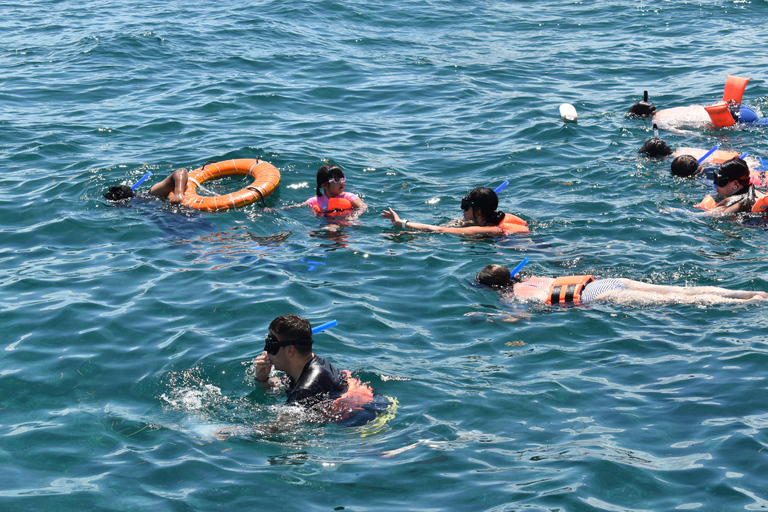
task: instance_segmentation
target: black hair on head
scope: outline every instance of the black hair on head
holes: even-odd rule
[[[105,198],[110,201],[121,201],[127,199],[133,198],[135,195],[134,191],[129,186],[125,185],[118,185],[109,188],[107,192],[104,195]]]
[[[656,112],[656,107],[651,103],[647,101],[641,101],[635,104],[631,107],[627,113],[627,117],[634,118],[649,118],[653,116],[654,112]]]
[[[750,182],[750,175],[749,168],[745,161],[739,157],[735,157],[722,163],[720,168],[718,174],[727,178],[732,181],[737,180],[741,186],[748,186]]]
[[[504,212],[497,211],[498,205],[498,196],[494,190],[487,187],[477,187],[469,192],[466,197],[473,208],[480,211],[490,225],[498,225],[504,217]]]
[[[495,264],[490,264],[485,267],[477,274],[475,278],[478,283],[489,286],[493,288],[499,288],[509,285],[511,280],[510,271],[506,266]]]
[[[689,177],[693,176],[698,172],[699,164],[696,158],[690,155],[681,155],[674,159],[671,164],[671,174],[680,177]]]
[[[638,152],[648,157],[655,158],[665,157],[671,155],[673,152],[671,148],[666,144],[666,142],[658,138],[652,138],[645,142]]]
[[[328,183],[329,180],[334,179],[338,180],[345,177],[343,172],[337,165],[327,164],[322,166],[318,169],[316,179],[317,183],[316,194],[319,197],[323,195],[321,188],[321,185]]]

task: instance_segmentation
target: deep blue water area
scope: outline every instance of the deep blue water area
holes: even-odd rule
[[[727,74],[751,77],[743,101],[768,117],[768,62],[764,49],[768,1],[756,0],[695,2],[413,1],[222,2],[33,0],[0,4],[0,234],[0,323],[3,343],[0,358],[0,510],[278,510],[325,511],[459,510],[512,511],[760,510],[768,508],[767,307],[763,304],[632,305],[604,303],[566,309],[503,301],[495,291],[472,284],[475,274],[489,262],[513,266],[527,256],[534,275],[592,274],[664,284],[768,291],[765,224],[697,216],[693,207],[712,187],[670,176],[669,161],[642,158],[637,149],[654,133],[650,122],[623,115],[646,91],[659,109],[720,101]],[[278,416],[301,414],[255,388],[248,362],[261,351],[270,320],[288,312],[303,315],[315,325],[335,318],[340,324],[316,336],[314,350],[397,402],[397,407],[367,426],[349,428],[300,421],[291,428],[267,429]],[[101,197],[108,187],[153,173],[142,192],[174,170],[232,158],[263,158],[281,170],[282,183],[263,205],[216,213],[198,212],[145,195],[117,207]],[[474,186],[496,186],[508,179],[499,207],[528,221],[531,235],[502,238],[462,237],[398,230],[379,214],[389,206],[411,221],[438,224],[461,218],[460,199]],[[314,195],[316,169],[327,162],[338,164],[369,209],[356,220],[322,219],[294,205]],[[671,147],[727,148],[768,159],[768,131],[745,127],[660,134]],[[563,123],[557,111],[561,103],[574,104],[579,123]]]

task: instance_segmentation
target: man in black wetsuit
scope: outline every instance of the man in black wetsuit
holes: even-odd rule
[[[310,323],[299,315],[284,315],[273,320],[269,327],[264,352],[253,361],[256,382],[264,389],[279,389],[287,386],[288,394],[287,404],[311,405],[330,395],[343,392],[347,389],[347,380],[345,374],[337,370],[325,359],[312,353],[312,329]],[[269,378],[272,366],[277,370],[284,372],[285,376]]]

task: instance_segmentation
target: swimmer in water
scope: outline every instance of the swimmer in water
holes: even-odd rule
[[[695,207],[705,209],[710,214],[729,214],[751,212],[756,203],[765,197],[765,193],[758,191],[755,187],[746,162],[740,158],[736,157],[726,161],[714,172],[713,179],[716,193],[715,197],[708,196]]]
[[[342,170],[337,166],[329,164],[320,167],[317,172],[316,179],[317,185],[316,192],[316,196],[309,198],[305,204],[309,205],[316,212],[321,214],[354,209],[361,210],[366,207],[365,203],[355,194],[345,191],[346,179]]]
[[[464,224],[457,227],[431,225],[413,222],[403,219],[391,208],[384,210],[381,215],[392,222],[394,226],[422,231],[468,235],[494,235],[514,233],[528,233],[527,223],[517,216],[498,211],[498,196],[492,189],[485,187],[477,187],[469,192],[461,201],[461,209],[463,210]]]
[[[270,392],[287,392],[287,404],[298,405],[312,410],[324,421],[331,421],[347,426],[361,425],[372,419],[377,413],[387,409],[391,403],[389,399],[375,392],[367,385],[361,382],[345,370],[339,371],[327,360],[313,353],[312,327],[307,320],[297,315],[286,315],[275,318],[270,324],[263,353],[253,360],[254,380],[264,390]],[[273,367],[282,374],[275,377],[269,377]]]
[[[621,278],[595,280],[590,276],[569,276],[559,279],[536,277],[521,279],[518,275],[511,277],[508,267],[492,263],[484,268],[475,276],[478,283],[500,289],[504,295],[550,304],[574,304],[585,305],[597,300],[606,302],[651,304],[728,303],[738,303],[768,300],[768,293],[752,291],[730,290],[718,287],[686,287],[649,284],[633,280]]]
[[[647,90],[644,94],[644,100],[633,105],[627,113],[627,117],[651,119],[659,128],[675,132],[681,132],[685,129],[721,128],[737,124],[752,126],[768,126],[768,118],[760,118],[755,111],[741,103],[744,90],[749,79],[728,75],[722,102],[712,105],[697,105],[658,110],[648,99]]]
[[[715,173],[726,160],[739,156],[740,153],[716,150],[699,164],[699,160],[711,151],[699,148],[683,147],[673,151],[664,140],[655,137],[645,142],[638,152],[643,155],[650,158],[674,157],[670,166],[671,174],[680,177],[697,177],[712,180]],[[763,170],[757,170],[762,168],[761,162],[754,158],[748,157],[745,160],[750,170],[750,176],[753,184],[758,187],[768,187],[768,177]]]
[[[187,187],[188,177],[188,171],[185,167],[176,170],[160,182],[152,186],[149,191],[150,195],[161,197],[167,197],[173,191],[174,197],[169,201],[172,203],[181,203]],[[120,201],[133,198],[136,194],[130,186],[124,185],[118,185],[109,188],[104,197],[110,201]]]

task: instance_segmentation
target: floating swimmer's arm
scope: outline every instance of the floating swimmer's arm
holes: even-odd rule
[[[401,219],[397,213],[391,207],[382,212],[381,216],[388,219],[397,227],[412,229],[416,230],[442,233],[471,235],[478,234],[493,234],[500,233],[503,231],[497,226],[477,226],[455,227],[438,226],[413,222]]]

